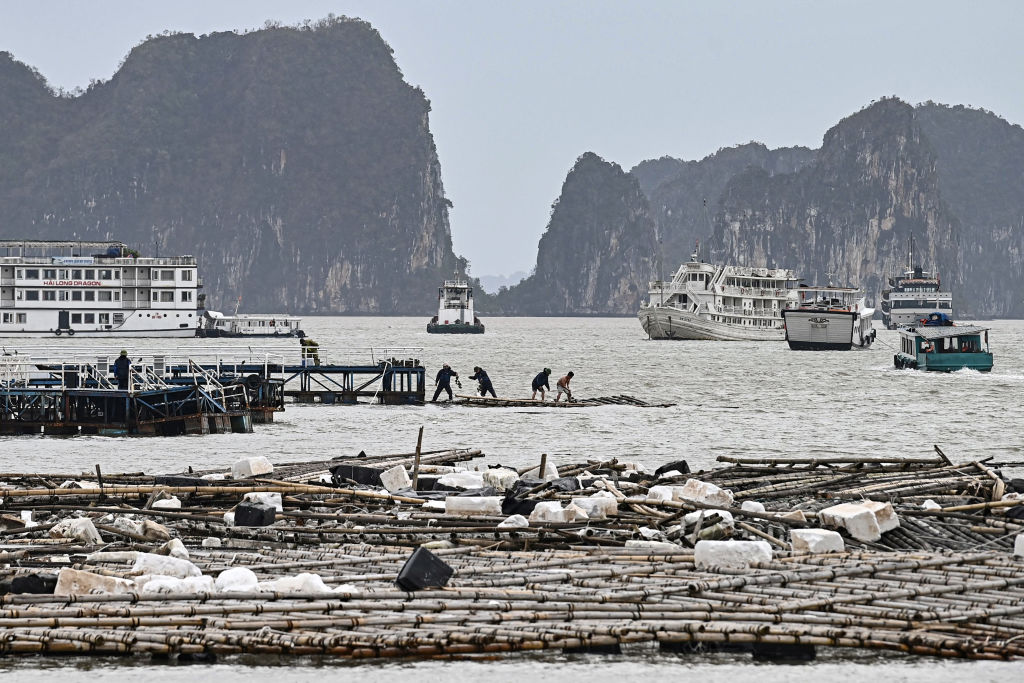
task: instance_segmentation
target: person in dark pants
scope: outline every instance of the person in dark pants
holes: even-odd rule
[[[438,371],[435,380],[436,389],[431,402],[436,402],[442,390],[446,391],[448,396],[449,401],[453,401],[453,396],[450,383],[453,376],[458,384],[459,378],[458,373],[451,369],[450,365],[444,364],[441,370]]]
[[[485,396],[490,391],[491,396],[496,398],[492,383],[487,373],[483,369],[478,366],[474,366],[474,374],[469,377],[470,380],[478,380],[480,396]]]
[[[532,386],[533,392],[532,399],[536,398],[537,391],[541,391],[541,401],[543,401],[545,397],[545,390],[550,391],[549,381],[548,379],[551,372],[550,368],[545,368],[533,379]]]
[[[114,370],[115,376],[118,382],[118,390],[129,390],[130,370],[131,363],[126,350],[121,350],[119,356],[114,363]]]

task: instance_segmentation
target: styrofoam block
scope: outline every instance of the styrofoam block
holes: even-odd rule
[[[545,463],[544,473],[541,473],[541,478],[545,481],[550,481],[559,478],[558,468],[552,463],[549,461]]]
[[[176,510],[180,510],[182,506],[180,499],[172,495],[170,498],[161,499],[154,502],[151,507],[155,509]]]
[[[203,539],[202,543],[202,547],[211,548],[217,548],[221,547],[222,543],[221,538],[211,536]]]
[[[677,553],[685,552],[685,549],[680,546],[673,543],[663,541],[630,539],[626,541],[625,546],[627,548],[644,550],[658,554]]]
[[[234,511],[228,511],[224,513],[223,517],[225,525],[230,526],[235,526],[235,515]]]
[[[802,523],[806,523],[807,519],[806,515],[803,510],[794,510],[781,514],[777,515],[779,519],[790,521],[794,521]]]
[[[713,540],[702,540],[697,542],[694,552],[696,569],[721,568],[734,568],[739,569],[746,568],[754,564],[765,564],[770,562],[772,558],[772,550],[770,545],[765,541]]]
[[[685,500],[723,507],[732,507],[734,503],[734,497],[731,490],[723,489],[714,484],[694,479],[688,479],[682,487],[674,487],[676,499]]]
[[[198,576],[202,574],[198,567],[188,560],[150,553],[140,553],[132,567],[132,571],[139,574],[154,574],[186,578],[190,576]]]
[[[496,526],[500,528],[524,528],[529,526],[529,521],[522,514],[516,514],[508,517]]]
[[[438,483],[451,488],[466,489],[476,489],[484,487],[483,473],[478,472],[462,471],[445,474],[438,478]]]
[[[160,548],[160,554],[165,554],[180,559],[189,560],[189,555],[188,551],[180,539],[174,538],[164,544]]]
[[[149,575],[140,577],[135,581],[141,585],[141,591],[145,593],[211,593],[215,591],[214,577],[203,575],[184,578],[162,575]]]
[[[282,494],[278,492],[254,492],[243,495],[243,501],[248,501],[265,504],[274,507],[277,512],[283,512],[283,505]]]
[[[33,520],[33,510],[21,510],[20,517],[27,528],[37,525]],[[1,498],[0,502],[2,502]]]
[[[501,498],[497,496],[448,496],[445,500],[445,514],[468,516],[485,515],[502,515]]]
[[[925,510],[941,510],[942,506],[931,499],[927,499],[921,504],[921,508]]]
[[[790,537],[793,551],[797,553],[815,553],[844,552],[845,544],[841,535],[836,531],[821,529],[792,529]]]
[[[881,537],[881,531],[874,511],[864,505],[853,503],[844,503],[821,510],[818,514],[819,520],[823,525],[845,529],[854,539],[870,542],[878,541]]]
[[[518,472],[509,468],[496,468],[483,471],[483,482],[485,486],[490,486],[500,491],[504,491],[512,487],[519,479]]]
[[[571,504],[564,509],[558,501],[541,501],[534,509],[529,518],[529,522],[541,522],[564,523],[576,521],[578,519],[586,519],[586,513],[579,507]]]
[[[231,471],[232,478],[236,479],[240,479],[269,474],[273,473],[273,466],[265,456],[251,456],[235,462],[232,466]]]
[[[134,563],[141,553],[138,551],[101,551],[88,554],[85,560],[90,563],[98,562],[113,563]]]
[[[411,488],[412,482],[404,466],[397,465],[385,471],[380,474],[380,479],[384,488],[390,493],[403,489]]]
[[[70,596],[97,593],[126,594],[136,590],[135,582],[127,579],[96,574],[90,572],[68,568],[62,568],[58,574],[54,595]]]
[[[703,514],[706,525],[708,518],[715,513],[721,517],[720,523],[726,528],[732,529],[735,525],[733,516],[729,511],[714,509],[704,509],[686,514],[683,518],[684,523],[688,525],[694,525]]]
[[[661,479],[670,479],[676,477],[682,476],[683,473],[677,470],[670,470],[662,473],[658,478]]]
[[[220,592],[254,592],[259,590],[259,582],[255,573],[251,570],[245,567],[234,567],[223,571],[218,575],[215,581],[215,589]]]
[[[124,515],[111,515],[112,519],[109,520],[109,525],[121,531],[141,536],[144,534],[143,522]]]
[[[271,581],[259,582],[259,590],[281,593],[328,593],[332,592],[319,575],[314,573],[301,573],[295,576],[286,576]]]
[[[208,481],[222,481],[227,479],[228,475],[225,473],[208,473],[210,474],[205,474],[200,477],[201,478]]]
[[[428,500],[423,503],[421,507],[426,510],[438,511],[442,512],[446,510],[445,500]]]
[[[1014,550],[1014,555],[1018,557],[1024,557],[1024,534],[1018,534],[1015,539]]]
[[[866,501],[861,504],[874,512],[881,534],[899,527],[900,523],[897,515],[893,508],[892,504],[888,502],[872,501]]]
[[[747,500],[742,502],[741,509],[745,511],[752,512],[764,513],[766,510],[765,506],[761,503],[756,501]]]
[[[58,523],[50,529],[49,534],[51,538],[69,538],[78,540],[87,545],[101,544],[103,540],[91,519],[87,518],[69,518]]]
[[[646,469],[642,463],[630,461],[618,463],[624,467],[624,471],[635,471],[641,473],[645,473]]]
[[[649,488],[647,492],[647,498],[652,500],[661,501],[672,501],[675,497],[675,487],[666,485],[657,485]]]
[[[166,541],[171,539],[170,530],[165,526],[159,523],[147,519],[142,521],[142,535],[148,539],[154,541]]]
[[[600,520],[605,519],[610,515],[616,515],[618,511],[618,505],[614,497],[597,497],[591,496],[582,498],[572,498],[572,504],[584,510],[590,519]]]

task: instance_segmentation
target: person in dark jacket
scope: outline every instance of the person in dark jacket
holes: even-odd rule
[[[438,371],[435,380],[436,389],[431,402],[436,402],[442,390],[447,392],[449,401],[453,401],[453,396],[450,383],[453,376],[459,384],[459,377],[458,373],[451,369],[450,365],[444,364],[441,370]]]
[[[478,366],[474,366],[474,374],[469,377],[470,380],[478,380],[480,396],[485,396],[490,391],[491,396],[496,398],[492,383],[487,373],[483,369]]]
[[[543,401],[545,397],[545,390],[550,391],[549,381],[548,379],[551,372],[550,368],[545,368],[533,379],[532,386],[533,392],[532,399],[536,398],[537,391],[540,391],[541,395],[541,401]]]
[[[129,388],[130,370],[131,363],[126,350],[121,350],[119,356],[114,363],[114,370],[115,376],[118,382],[118,390],[126,390]]]

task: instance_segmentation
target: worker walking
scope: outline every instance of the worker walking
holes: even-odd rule
[[[306,361],[312,359],[315,366],[320,366],[319,348],[319,344],[311,338],[305,337],[300,340],[301,354],[303,361],[303,365],[307,365]]]
[[[435,378],[436,389],[431,402],[436,402],[438,397],[443,389],[447,393],[449,402],[453,400],[453,395],[450,384],[452,376],[454,377],[458,386],[461,388],[458,373],[451,369],[450,364],[444,364],[441,370],[439,370]]]
[[[485,396],[489,392],[491,396],[496,398],[492,383],[487,373],[483,369],[478,366],[474,366],[474,374],[469,377],[469,379],[479,381],[479,392],[481,397]]]
[[[566,393],[566,402],[572,401],[572,393],[569,387],[569,384],[574,375],[574,372],[570,371],[558,380],[556,385],[557,391],[555,402],[558,402],[562,393]]]
[[[540,391],[541,395],[541,401],[543,401],[545,397],[545,390],[550,391],[549,380],[549,376],[551,372],[550,368],[545,368],[533,379],[532,386],[533,392],[532,399],[536,398],[537,391]]]
[[[118,390],[128,390],[130,382],[130,370],[131,362],[128,356],[127,351],[122,349],[118,357],[114,362],[114,373],[118,383]]]

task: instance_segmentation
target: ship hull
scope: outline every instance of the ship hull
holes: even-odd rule
[[[810,311],[796,310],[783,312],[786,329],[786,340],[791,350],[808,350],[812,351],[831,350],[849,350],[854,347],[868,347],[874,339],[874,332],[871,327],[871,315],[873,311],[869,309],[861,314],[843,311]]]
[[[486,327],[482,324],[448,324],[428,323],[427,328],[427,332],[433,334],[483,334]]]
[[[675,308],[653,306],[640,309],[638,317],[645,331],[651,339],[695,340],[716,341],[784,341],[785,332],[780,323],[777,327],[752,327],[715,321]]]

